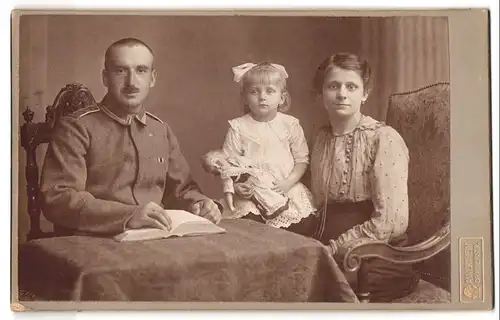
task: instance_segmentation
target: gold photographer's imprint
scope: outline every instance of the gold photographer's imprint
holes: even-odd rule
[[[460,302],[484,302],[484,282],[483,259],[483,239],[478,237],[474,238],[470,237],[471,238],[460,238]]]

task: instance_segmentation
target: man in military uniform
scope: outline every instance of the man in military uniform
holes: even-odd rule
[[[202,194],[191,176],[189,167],[181,152],[177,139],[168,125],[144,109],[143,103],[156,81],[153,52],[146,44],[137,39],[127,38],[113,43],[105,53],[105,68],[102,73],[103,82],[107,89],[107,93],[99,104],[80,110],[69,116],[60,118],[47,151],[42,173],[41,184],[42,203],[44,215],[56,226],[78,232],[101,234],[116,234],[126,230],[147,227],[170,229],[171,220],[161,213],[163,209],[184,209],[218,223],[221,216],[221,206]]]

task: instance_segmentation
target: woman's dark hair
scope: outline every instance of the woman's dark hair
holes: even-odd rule
[[[313,87],[316,93],[321,94],[323,90],[324,81],[330,70],[335,67],[348,70],[352,70],[358,72],[363,81],[364,93],[370,93],[372,86],[372,72],[371,68],[366,60],[361,60],[356,54],[350,53],[337,53],[326,58],[319,66],[316,72],[313,82]]]

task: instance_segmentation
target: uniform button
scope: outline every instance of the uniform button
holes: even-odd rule
[[[347,184],[347,180],[345,178],[342,182],[343,184]]]
[[[346,193],[344,191],[340,191],[340,194],[343,195]]]
[[[350,161],[350,159],[348,158],[346,158],[346,162],[349,163]]]
[[[347,174],[348,172],[347,168],[346,170],[345,168],[343,171],[344,174]]]

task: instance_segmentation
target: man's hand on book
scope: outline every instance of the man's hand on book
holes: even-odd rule
[[[213,201],[209,199],[204,199],[193,204],[193,205],[190,211],[194,214],[205,218],[211,221],[216,224],[220,221],[222,214],[219,209],[216,203]]]
[[[127,227],[131,229],[150,228],[156,228],[165,230],[170,231],[172,222],[168,216],[164,214],[164,209],[160,206],[154,202],[150,202],[145,205],[141,207],[132,215],[127,224]]]

